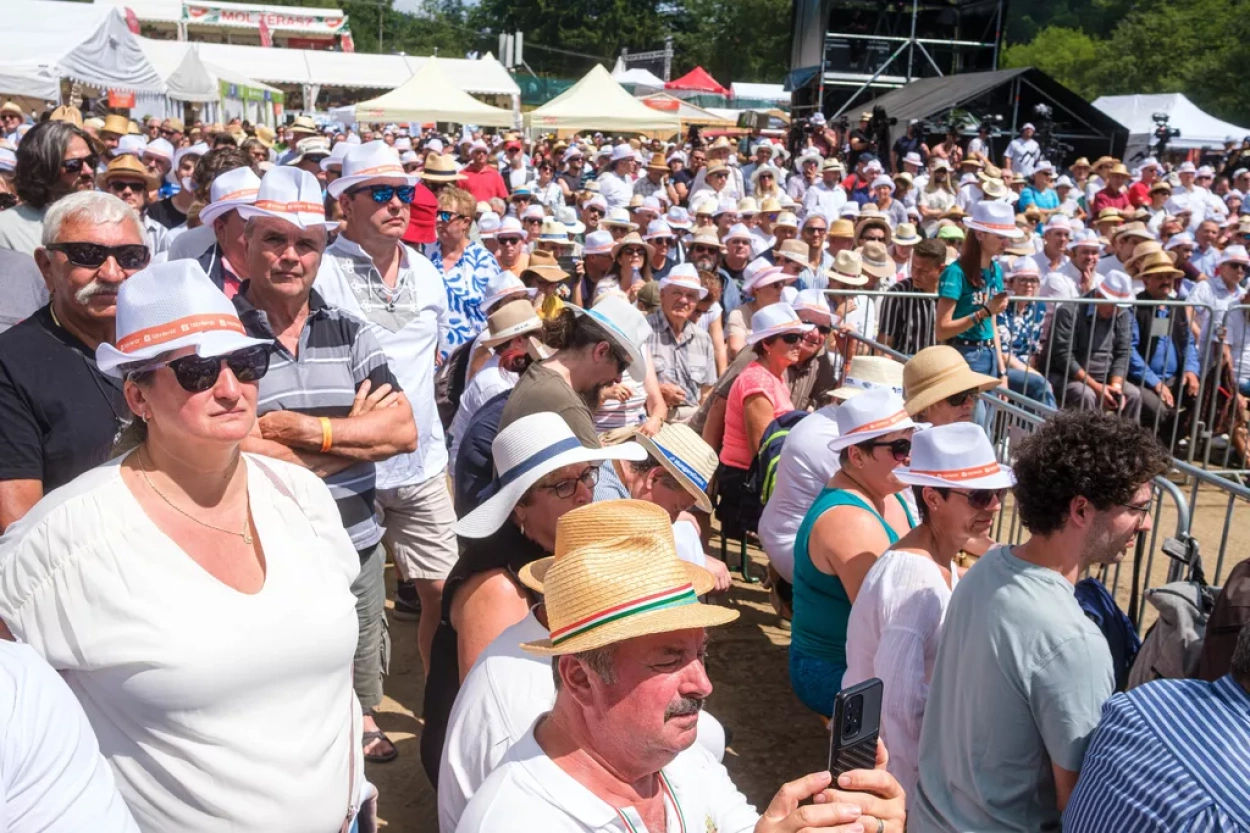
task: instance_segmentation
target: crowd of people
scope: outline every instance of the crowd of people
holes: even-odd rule
[[[35,124],[13,103],[1,106],[0,189],[12,196],[0,222],[0,690],[13,715],[4,735],[3,830],[28,831],[375,830],[377,795],[366,770],[401,754],[377,723],[391,647],[389,617],[413,619],[424,680],[420,753],[444,833],[517,830],[889,831],[1250,829],[1250,627],[1210,680],[1158,680],[1120,694],[1106,637],[1076,601],[1074,584],[1091,569],[1116,564],[1151,525],[1152,480],[1167,472],[1194,404],[1223,396],[1220,430],[1243,452],[1250,366],[1242,379],[1250,170],[1214,183],[1211,169],[1075,159],[1064,176],[1038,155],[1029,125],[998,160],[981,139],[926,146],[914,126],[880,159],[854,130],[843,143],[820,119],[797,155],[766,138],[688,140],[435,133],[393,125],[323,126],[302,115],[283,127],[84,116],[65,106]],[[708,632],[738,618],[728,566],[708,550],[714,522],[730,540],[758,540],[769,562],[767,588],[790,636],[788,674],[796,699],[842,739],[835,699],[849,685],[881,681],[880,737],[862,769],[777,773],[777,794],[757,811],[722,764],[733,731],[709,712]],[[985,416],[986,398],[1013,393],[1042,419],[1003,462]],[[997,515],[1009,501],[1030,537],[1015,545],[995,540]],[[398,578],[388,601],[386,561]]]

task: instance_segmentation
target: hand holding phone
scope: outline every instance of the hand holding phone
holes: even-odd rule
[[[857,769],[873,769],[876,763],[881,711],[883,696],[883,682],[875,677],[842,690],[835,696],[831,726],[831,738],[828,767],[835,780],[842,774]]]

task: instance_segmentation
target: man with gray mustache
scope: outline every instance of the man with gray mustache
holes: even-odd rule
[[[99,372],[93,359],[97,345],[115,340],[115,297],[122,282],[149,263],[151,256],[139,217],[133,209],[115,196],[97,191],[81,191],[62,198],[48,207],[35,259],[52,300],[25,320],[0,335],[0,494],[0,533],[23,516],[42,496],[108,459],[116,435],[130,417],[119,382]]]

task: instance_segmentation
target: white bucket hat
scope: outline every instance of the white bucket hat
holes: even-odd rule
[[[1002,464],[996,459],[992,445],[981,426],[974,423],[961,422],[931,428],[914,434],[910,464],[895,469],[894,474],[902,482],[909,485],[966,490],[999,489],[1014,487],[1015,478],[1011,468]]]
[[[116,344],[101,343],[96,351],[97,366],[106,375],[122,378],[121,366],[148,361],[168,351],[193,346],[200,357],[220,356],[252,346],[272,344],[271,340],[248,337],[232,302],[212,283],[198,262],[189,258],[152,265],[135,273],[119,287],[116,306]]]
[[[694,265],[688,262],[684,262],[674,266],[667,275],[658,282],[661,293],[667,286],[675,286],[689,290],[696,291],[700,300],[704,299],[708,293],[708,289],[702,285],[697,270]]]
[[[587,316],[606,331],[607,336],[613,343],[627,354],[630,360],[629,369],[642,372],[646,366],[641,347],[652,332],[643,314],[624,297],[605,295],[596,301],[592,309],[584,309],[571,304],[565,305],[576,314]]]
[[[302,229],[320,227],[328,229],[338,228],[338,221],[326,221],[319,182],[314,175],[302,169],[290,166],[280,166],[268,171],[261,180],[256,202],[237,207],[241,217],[248,219],[255,217],[272,217],[284,220]]]
[[[847,372],[840,387],[832,391],[829,395],[845,401],[871,390],[887,389],[902,397],[903,393],[903,364],[887,357],[864,355],[857,355],[852,358],[850,367]]]
[[[383,141],[374,141],[354,147],[346,153],[342,161],[342,175],[326,188],[330,196],[337,198],[346,190],[366,182],[377,179],[400,179],[410,186],[415,185],[422,180],[419,174],[410,174],[405,171],[397,153]]]
[[[552,412],[540,412],[523,417],[500,431],[491,444],[496,475],[487,489],[488,499],[473,511],[458,521],[453,528],[456,534],[466,538],[484,538],[494,533],[504,524],[517,502],[528,489],[547,474],[572,464],[613,460],[644,461],[648,453],[639,444],[631,442],[605,448],[585,448],[562,417]]]
[[[780,302],[765,307],[755,313],[752,318],[753,330],[746,339],[747,345],[752,345],[772,337],[792,333],[804,334],[814,329],[813,325],[802,322],[794,308],[785,302]]]
[[[1107,300],[1125,302],[1116,305],[1122,308],[1131,307],[1131,302],[1135,297],[1132,286],[1132,279],[1127,273],[1117,270],[1112,270],[1097,284],[1096,290],[1099,295]]]
[[[536,294],[537,288],[527,288],[517,275],[507,270],[501,270],[490,279],[486,287],[486,296],[482,303],[482,310],[489,310],[497,303],[510,295],[524,293],[531,298]]]
[[[1016,225],[1013,207],[1009,204],[993,200],[979,202],[974,205],[971,215],[963,222],[967,229],[990,233],[1009,239],[1020,239],[1025,235]]]
[[[210,202],[201,209],[199,218],[202,225],[210,225],[223,214],[244,205],[254,204],[258,197],[261,180],[250,167],[245,166],[227,171],[214,179],[210,187]]]
[[[835,410],[835,419],[840,435],[829,444],[830,451],[837,453],[847,447],[895,432],[920,427],[908,415],[901,395],[888,388],[874,388],[846,401]]]

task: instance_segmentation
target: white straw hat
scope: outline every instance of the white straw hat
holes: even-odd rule
[[[638,433],[634,439],[661,463],[663,467],[695,497],[696,503],[703,512],[711,513],[713,508],[707,489],[718,464],[717,454],[695,431],[686,425],[666,422],[652,438]]]
[[[835,410],[835,419],[840,435],[829,444],[830,451],[837,453],[844,448],[895,432],[919,427],[907,413],[902,397],[892,389],[875,388],[845,401]]]
[[[232,302],[213,284],[196,260],[182,259],[148,266],[128,278],[118,290],[116,306],[116,345],[102,342],[96,350],[96,362],[102,373],[121,379],[121,366],[147,361],[169,351],[194,346],[199,357],[224,355],[247,347],[272,344],[271,340],[248,337]]]
[[[829,395],[844,400],[850,399],[870,390],[885,388],[892,391],[900,397],[903,395],[903,364],[887,357],[864,355],[852,356],[851,364],[840,387],[832,391]]]
[[[992,446],[983,429],[975,423],[960,422],[931,428],[913,435],[910,464],[895,469],[894,473],[898,480],[908,485],[969,490],[1011,488],[1016,482],[1011,469],[997,460]]]
[[[491,444],[496,475],[488,488],[489,497],[478,507],[458,521],[454,527],[456,534],[466,538],[483,538],[492,534],[502,526],[523,494],[542,477],[563,467],[577,463],[619,460],[641,461],[646,459],[647,452],[635,442],[604,448],[585,448],[562,417],[553,412],[540,412],[523,417],[500,431]]]
[[[405,171],[397,153],[383,141],[377,140],[354,147],[346,153],[342,161],[342,175],[327,187],[328,194],[337,199],[345,190],[369,181],[383,179],[391,180],[398,179],[411,187],[421,181],[420,174],[409,174]]]
[[[784,268],[773,264],[762,258],[757,258],[749,263],[743,270],[742,292],[749,294],[754,290],[761,287],[784,281],[796,281],[796,276],[785,273]]]
[[[600,227],[609,227],[614,226],[628,229],[631,231],[637,230],[639,226],[631,220],[628,210],[622,207],[610,209],[607,213],[599,222]]]
[[[586,228],[583,222],[578,219],[576,212],[572,206],[561,206],[556,209],[554,216],[557,220],[563,224],[569,233],[576,235],[584,233]]]
[[[792,306],[784,302],[780,302],[765,307],[753,314],[752,321],[752,332],[746,337],[746,344],[752,345],[772,337],[792,333],[804,334],[812,330],[815,326],[803,322]]]
[[[798,292],[792,305],[798,313],[805,312],[816,315],[826,326],[832,322],[833,314],[829,306],[827,298],[822,290],[815,288],[810,288]]]
[[[320,185],[314,175],[302,169],[289,166],[280,166],[268,171],[261,180],[256,201],[252,204],[241,205],[237,209],[241,217],[248,219],[255,217],[272,217],[284,220],[302,229],[321,227],[328,229],[338,228],[338,221],[326,221]]]
[[[507,270],[501,270],[490,279],[486,287],[486,296],[480,308],[484,311],[489,310],[500,301],[507,297],[515,294],[518,298],[521,292],[525,292],[531,298],[536,294],[537,288],[527,288],[517,275]]]
[[[630,361],[629,368],[642,372],[646,366],[642,350],[642,346],[651,334],[651,329],[642,313],[626,299],[622,297],[606,296],[596,301],[592,309],[584,309],[571,304],[564,305],[577,314],[587,316],[603,329],[611,341],[628,355]]]
[[[501,220],[498,214],[492,210],[488,210],[482,212],[477,221],[480,239],[493,239],[499,229],[501,224]]]
[[[1115,305],[1124,308],[1130,307],[1135,296],[1132,285],[1132,279],[1127,273],[1117,270],[1112,270],[1097,284],[1096,290],[1099,295],[1108,300],[1125,302]]]
[[[611,254],[615,246],[615,241],[610,231],[597,230],[585,236],[583,255]]]
[[[969,229],[986,232],[1010,239],[1019,239],[1025,235],[1016,225],[1013,207],[1006,203],[995,200],[986,200],[976,203],[973,207],[971,215],[964,221],[964,225]]]
[[[172,162],[174,151],[172,144],[163,138],[160,138],[150,141],[143,149],[142,156],[152,156]]]
[[[698,272],[694,265],[688,262],[684,262],[673,267],[668,274],[658,282],[661,293],[667,286],[676,286],[688,290],[697,291],[700,301],[708,295],[708,289],[702,285]]]
[[[832,268],[825,272],[826,276],[835,281],[850,286],[864,286],[869,280],[863,276],[863,264],[860,254],[853,250],[842,250],[837,253]]]
[[[342,141],[333,145],[328,156],[321,160],[319,164],[322,171],[330,171],[333,167],[341,170],[345,156],[353,149],[357,147],[362,147]]]
[[[227,171],[214,179],[210,187],[210,202],[199,211],[199,218],[202,225],[210,225],[221,215],[241,206],[254,204],[258,197],[261,180],[250,167],[245,166]]]

